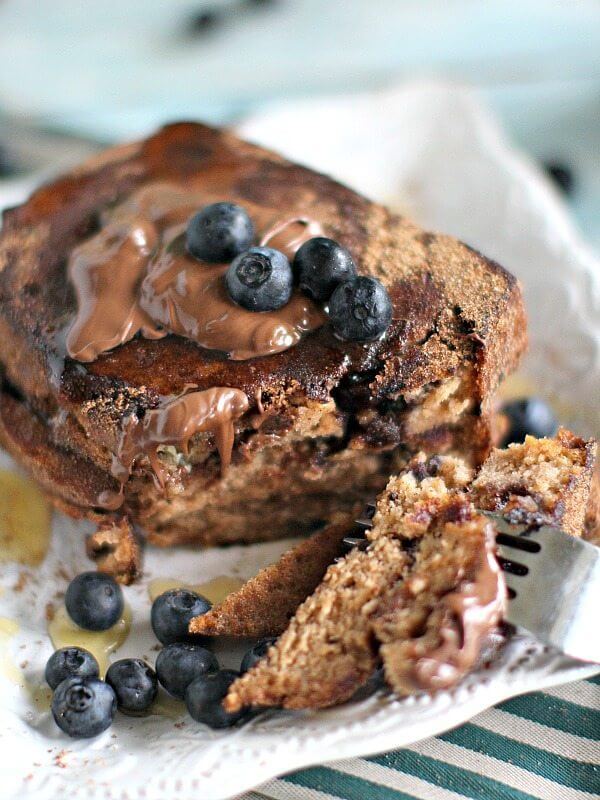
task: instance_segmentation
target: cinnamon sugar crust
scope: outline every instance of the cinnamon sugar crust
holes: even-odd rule
[[[337,558],[344,554],[343,539],[353,528],[355,514],[337,513],[329,524],[286,552],[274,563],[264,568],[237,591],[229,595],[222,603],[203,615],[193,619],[190,624],[190,632],[195,634],[236,636],[261,638],[280,635],[285,629],[298,606],[319,584],[330,564]]]

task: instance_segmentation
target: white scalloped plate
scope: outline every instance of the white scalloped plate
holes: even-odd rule
[[[10,641],[0,637],[0,691],[0,744],[3,798],[119,798],[224,800],[282,773],[308,765],[397,748],[454,727],[497,702],[517,694],[589,676],[599,668],[583,666],[550,651],[525,636],[517,636],[502,648],[490,667],[473,674],[453,692],[399,700],[382,691],[335,709],[311,713],[270,713],[232,731],[213,732],[182,715],[177,720],[159,716],[132,719],[119,715],[112,728],[91,742],[70,741],[60,734],[46,711],[35,707],[30,692],[1,674],[6,657],[21,665],[27,687],[41,686],[44,663],[52,650],[46,632],[45,607],[66,585],[68,577],[89,566],[82,549],[86,525],[56,515],[49,554],[37,571],[11,564],[0,566],[0,616],[16,620],[21,629]],[[539,387],[557,403],[564,417],[580,430],[596,432],[600,429],[596,399],[600,394],[600,294],[599,265],[578,239],[561,204],[548,185],[526,162],[513,154],[468,92],[430,84],[405,87],[383,95],[328,101],[275,110],[244,125],[247,134],[334,173],[362,189],[411,210],[428,224],[457,233],[516,271],[525,283],[532,320],[532,350],[527,367]],[[125,591],[133,613],[132,633],[118,655],[156,656],[148,619],[147,581],[153,577],[174,575],[195,583],[223,573],[247,577],[288,547],[289,541],[195,553],[185,550],[147,551],[145,580]],[[236,666],[240,649],[223,650],[225,664]],[[11,590],[24,572],[21,591]]]

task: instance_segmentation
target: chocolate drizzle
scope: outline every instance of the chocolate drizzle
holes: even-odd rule
[[[480,652],[483,641],[500,622],[506,600],[506,589],[502,573],[495,556],[495,533],[491,523],[486,524],[485,546],[473,578],[462,582],[457,589],[441,598],[440,603],[444,613],[440,631],[441,644],[434,650],[416,660],[410,678],[415,688],[431,692],[452,686],[474,665]]]
[[[67,270],[77,294],[77,315],[67,337],[67,353],[77,361],[93,361],[102,353],[128,341],[139,332],[147,338],[158,338],[173,333],[192,339],[205,348],[225,352],[234,361],[277,353],[295,345],[305,333],[320,327],[326,320],[325,313],[297,290],[287,305],[276,312],[250,312],[236,305],[228,296],[222,278],[229,264],[208,264],[191,257],[185,247],[185,226],[193,213],[211,199],[167,184],[158,183],[144,187],[105,215],[100,232],[73,250]],[[266,219],[264,208],[249,208],[258,230],[263,231],[260,242],[282,250],[290,259],[305,240],[323,234],[320,224],[305,218],[295,218],[282,221]]]
[[[321,225],[315,221],[304,218],[292,218],[273,224],[260,239],[260,246],[268,246],[281,251],[291,260],[302,244],[312,238],[324,235]]]
[[[165,482],[164,468],[157,452],[161,446],[174,446],[187,456],[190,439],[197,433],[208,432],[214,436],[221,460],[222,472],[229,466],[234,440],[234,423],[249,409],[248,397],[241,390],[217,386],[207,390],[189,393],[168,401],[158,408],[147,411],[141,420],[133,414],[125,419],[117,452],[113,457],[111,472],[120,484],[120,491],[113,493],[103,493],[98,500],[99,506],[109,509],[119,508],[123,501],[123,490],[137,460],[145,456],[149,461],[159,488],[163,489]]]
[[[157,242],[157,232],[150,222],[140,220],[130,227],[117,223],[107,226],[92,239],[76,248],[71,255],[68,267],[69,277],[76,290],[78,310],[75,320],[67,335],[67,353],[77,361],[92,361],[100,354],[130,340],[139,330],[146,338],[159,338],[165,335],[139,306],[138,291],[151,253]]]

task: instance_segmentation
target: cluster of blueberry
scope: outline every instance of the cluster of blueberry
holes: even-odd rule
[[[99,666],[94,656],[83,648],[71,646],[57,650],[48,660],[45,671],[45,679],[53,691],[52,712],[57,725],[72,738],[89,738],[99,734],[111,725],[117,709],[127,714],[138,714],[148,711],[157,696],[159,682],[171,696],[184,701],[192,718],[215,728],[229,727],[242,718],[244,711],[229,715],[222,706],[222,701],[230,685],[241,673],[251,668],[266,652],[273,640],[263,640],[245,654],[239,672],[221,669],[213,652],[189,640],[188,623],[194,617],[205,613],[212,607],[207,599],[187,589],[174,589],[161,594],[152,605],[151,622],[155,635],[164,646],[156,659],[156,671],[141,659],[135,658],[122,659],[111,664],[103,682],[99,677]],[[122,590],[112,577],[96,572],[85,572],[74,578],[69,585],[65,598],[66,611],[75,623],[86,630],[103,631],[115,625],[123,613],[124,603]]]
[[[186,232],[187,248],[192,256],[206,262],[215,263],[231,262],[224,278],[229,295],[235,303],[250,311],[275,311],[289,303],[295,283],[315,301],[325,304],[332,327],[337,336],[345,340],[370,341],[382,335],[390,324],[392,316],[392,305],[387,291],[378,279],[358,275],[355,264],[349,251],[333,240],[325,237],[314,237],[303,244],[296,253],[292,264],[281,251],[265,246],[253,246],[256,237],[254,225],[246,211],[238,205],[226,202],[210,204],[190,219]]]

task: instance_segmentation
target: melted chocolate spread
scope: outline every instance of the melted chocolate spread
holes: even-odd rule
[[[187,253],[185,242],[185,230],[190,216],[212,199],[167,184],[157,183],[145,187],[105,214],[100,232],[73,250],[68,265],[68,273],[77,295],[77,314],[67,337],[67,352],[74,360],[90,362],[102,353],[128,341],[138,333],[150,338],[157,338],[173,333],[192,339],[205,348],[226,352],[231,359],[240,360],[277,353],[295,345],[305,333],[320,327],[326,320],[325,313],[297,290],[287,305],[274,312],[251,312],[236,305],[227,295],[223,276],[229,265],[202,263]],[[273,220],[272,214],[257,206],[250,211],[261,237],[259,242],[281,250],[291,259],[303,242],[323,233],[319,223],[306,219]]]
[[[216,387],[207,390],[189,393],[167,402],[159,408],[146,411],[142,420],[132,415],[125,420],[117,453],[113,457],[111,472],[120,483],[120,491],[112,493],[104,493],[99,497],[98,504],[106,509],[116,509],[123,503],[123,489],[138,458],[146,456],[149,460],[160,489],[164,489],[164,471],[158,455],[158,447],[172,445],[187,455],[190,439],[198,432],[208,432],[214,435],[221,460],[222,472],[229,466],[234,440],[234,423],[248,410],[249,404],[246,394],[240,390],[223,387]]]
[[[492,523],[487,523],[485,548],[473,578],[464,582],[454,591],[441,598],[440,604],[444,610],[444,619],[440,630],[441,644],[435,650],[417,659],[409,678],[416,689],[432,692],[452,686],[472,667],[478,657],[483,640],[500,622],[506,603],[506,589],[501,570],[495,556],[495,533]]]
[[[319,327],[327,320],[323,311],[296,290],[288,304],[278,311],[257,313],[240,308],[227,296],[223,276],[229,265],[202,263],[188,254],[185,243],[187,222],[200,207],[222,198],[212,198],[165,183],[157,183],[144,187],[103,215],[100,232],[73,250],[68,265],[68,273],[77,295],[77,313],[66,338],[69,357],[82,362],[94,361],[99,355],[132,339],[138,333],[147,338],[160,338],[171,332],[194,340],[203,347],[227,353],[230,359],[241,360],[277,353],[297,344],[303,334]],[[201,431],[214,434],[224,472],[230,462],[234,438],[234,424],[249,408],[248,398],[241,390],[218,387],[166,400],[161,407],[146,412],[142,420],[130,415],[124,422],[117,453],[113,455],[111,472],[121,485],[118,492],[102,494],[97,505],[114,510],[122,504],[124,487],[138,458],[148,457],[159,488],[164,488],[164,472],[157,449],[170,445],[187,453],[190,438]],[[319,224],[306,218],[273,219],[271,213],[258,206],[249,208],[263,244],[283,251],[290,260],[305,241],[324,232]]]

